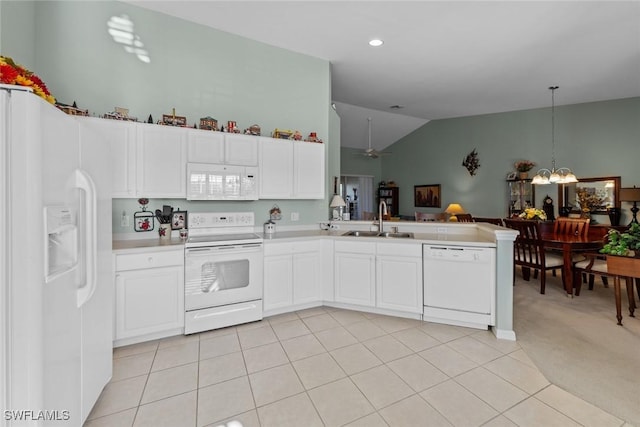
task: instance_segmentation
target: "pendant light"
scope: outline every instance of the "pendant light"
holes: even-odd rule
[[[532,180],[532,184],[541,185],[552,184],[562,184],[578,182],[577,178],[569,168],[564,167],[556,168],[555,157],[555,101],[554,97],[555,91],[560,86],[551,86],[550,88],[552,95],[552,103],[551,112],[552,120],[551,129],[552,151],[552,166],[551,170],[544,168],[539,170]]]

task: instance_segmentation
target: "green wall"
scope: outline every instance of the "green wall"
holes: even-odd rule
[[[234,119],[242,130],[257,122],[268,136],[275,128],[300,130],[305,136],[314,130],[327,146],[327,190],[332,174],[339,172],[339,119],[331,107],[330,65],[327,61],[278,48],[127,4],[113,1],[81,2],[74,1],[4,2],[0,3],[2,55],[11,56],[40,75],[59,102],[71,104],[76,101],[79,107],[99,115],[113,110],[115,106],[128,108],[130,115],[145,121],[150,113],[156,121],[176,108],[176,114],[186,116],[190,125],[209,115],[223,123]],[[187,202],[183,200],[150,200],[150,207],[155,208],[167,203],[183,209],[207,211],[255,211],[258,224],[267,219],[269,210],[276,202],[283,211],[282,224],[308,224],[328,219],[328,201],[324,200],[233,202]],[[151,63],[145,63],[116,43],[108,33],[107,22],[114,16],[126,16],[134,23],[134,32],[147,50]],[[130,232],[132,228],[119,228],[122,210],[130,214],[139,209],[136,200],[116,199],[113,204],[113,233]],[[289,221],[291,211],[300,213],[300,221],[293,223]],[[24,25],[24,29],[18,33],[18,25]]]
[[[524,158],[533,161],[538,165],[531,171],[531,177],[539,167],[551,168],[551,108],[528,110],[432,121],[387,148],[394,153],[382,159],[382,179],[395,181],[400,187],[400,214],[413,216],[413,186],[423,184],[442,184],[442,209],[419,209],[428,212],[444,211],[448,203],[458,202],[469,212],[477,216],[505,216],[507,199],[505,179],[507,173],[513,170],[513,163]],[[622,187],[640,186],[640,169],[637,164],[640,157],[640,98],[624,99],[556,107],[556,167],[569,166],[578,177],[622,176]],[[471,176],[461,164],[466,155],[475,148],[479,152],[480,166],[475,176]],[[552,197],[557,211],[557,185],[536,186],[536,206],[541,207],[542,200],[547,193]],[[624,203],[622,224],[630,220],[629,205]]]
[[[365,156],[362,155],[363,150],[344,147],[341,150],[341,157],[340,162],[342,175],[366,175],[374,177],[373,182],[376,187],[382,179],[382,157],[376,159]]]

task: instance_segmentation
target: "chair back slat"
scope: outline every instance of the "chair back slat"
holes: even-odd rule
[[[519,231],[519,235],[514,242],[514,262],[517,265],[539,269],[545,269],[545,263],[543,245],[540,235],[540,231],[538,222],[534,221],[515,219],[504,219],[506,227]]]
[[[471,214],[458,214],[456,215],[458,222],[473,222],[473,218]]]
[[[554,224],[554,234],[571,235],[575,235],[585,237],[587,237],[590,223],[590,219],[586,218],[569,218],[561,217],[557,218]]]

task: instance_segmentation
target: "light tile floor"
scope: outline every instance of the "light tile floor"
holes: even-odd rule
[[[207,426],[247,427],[326,426],[574,426],[624,426],[623,421],[549,383],[516,342],[496,340],[492,332],[324,307],[267,318],[259,322],[186,336],[180,336],[114,349],[113,376],[89,417],[85,427],[162,426],[178,427]]]

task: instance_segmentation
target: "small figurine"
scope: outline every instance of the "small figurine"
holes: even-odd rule
[[[147,123],[152,124],[153,124],[153,119],[151,113],[148,118]]]

